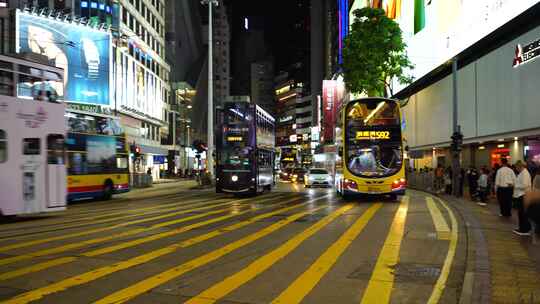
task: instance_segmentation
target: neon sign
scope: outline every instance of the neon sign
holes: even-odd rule
[[[378,140],[378,139],[382,140],[386,140],[390,139],[390,132],[388,131],[357,131],[356,134],[356,140]]]

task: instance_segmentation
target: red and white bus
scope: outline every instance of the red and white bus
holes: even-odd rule
[[[0,215],[13,215],[60,211],[66,209],[66,189],[65,138],[67,130],[65,119],[65,104],[57,98],[63,93],[64,86],[62,69],[17,58],[0,55]]]

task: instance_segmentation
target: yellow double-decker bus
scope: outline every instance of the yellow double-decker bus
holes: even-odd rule
[[[73,112],[67,112],[68,134],[66,144],[68,160],[67,165],[68,183],[68,201],[86,198],[98,198],[109,199],[115,194],[129,191],[129,173],[128,164],[129,152],[125,134],[120,125],[118,118],[104,115],[92,115]]]
[[[388,195],[395,200],[398,195],[404,195],[406,188],[404,161],[404,155],[400,106],[398,101],[385,98],[365,98],[351,101],[341,107],[338,123],[338,128],[341,132],[337,132],[338,158],[336,162],[336,171],[335,181],[337,193],[346,197],[355,194],[365,194]]]

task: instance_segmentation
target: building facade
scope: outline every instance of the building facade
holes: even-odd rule
[[[540,64],[536,59],[538,42],[540,38],[540,23],[537,17],[540,12],[540,5],[535,1],[524,1],[520,2],[487,0],[480,3],[427,3],[418,8],[429,18],[434,18],[445,11],[453,11],[453,17],[437,24],[409,22],[419,16],[405,6],[394,17],[402,28],[410,57],[417,67],[412,72],[416,80],[407,87],[398,86],[395,97],[406,101],[402,111],[406,119],[405,136],[409,148],[410,166],[416,168],[446,166],[451,164],[450,148],[455,118],[464,137],[460,158],[462,166],[492,167],[500,163],[503,157],[513,163],[518,160],[527,161],[531,170],[536,171],[540,164],[540,120],[536,119],[540,115],[535,84],[539,82]],[[457,60],[458,66],[456,74],[452,75],[452,65],[447,62],[451,59]],[[457,116],[453,115],[453,101],[457,100]],[[430,44],[429,51],[423,47]]]
[[[165,2],[161,0],[129,0],[111,1],[107,0],[93,1],[75,0],[65,1],[21,0],[11,0],[5,5],[0,7],[2,41],[1,50],[5,53],[24,51],[37,53],[47,56],[66,69],[67,79],[74,79],[66,86],[68,109],[93,114],[118,116],[126,132],[129,143],[132,147],[138,147],[142,154],[140,158],[130,157],[130,172],[146,172],[149,168],[155,180],[160,178],[160,172],[175,164],[167,163],[166,156],[176,147],[168,140],[170,132],[169,120],[170,106],[169,64],[165,61]],[[14,16],[22,16],[34,23],[30,29],[45,39],[53,39],[47,48],[33,49],[29,42],[30,50],[23,49],[17,44],[12,46],[13,37],[26,38],[16,33],[24,23],[20,17],[16,21]],[[53,37],[57,34],[39,26],[48,22],[54,22],[59,27],[71,27],[67,32],[71,40],[63,42]],[[83,77],[69,73],[80,69],[81,64],[69,59],[74,48],[80,49],[88,67],[88,74]],[[107,37],[99,39],[94,38],[101,33],[106,33]],[[91,90],[86,87],[98,85],[97,79],[100,86]],[[32,21],[32,19],[42,18],[42,22]]]
[[[273,116],[276,112],[275,107],[274,80],[274,64],[272,60],[256,62],[251,64],[251,98],[252,102],[260,106]]]

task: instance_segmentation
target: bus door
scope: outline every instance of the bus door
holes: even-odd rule
[[[20,167],[22,172],[22,178],[20,181],[22,184],[22,197],[23,205],[18,213],[33,213],[42,212],[41,203],[44,199],[39,182],[43,175],[43,167],[42,146],[41,139],[36,137],[37,138],[24,138],[22,142],[23,144],[23,152],[22,163]]]
[[[52,208],[65,206],[65,203],[67,192],[65,183],[66,179],[65,154],[64,136],[59,134],[50,134],[47,138],[47,155],[46,178],[47,208]]]

